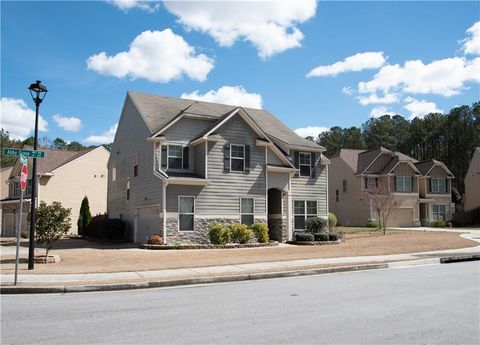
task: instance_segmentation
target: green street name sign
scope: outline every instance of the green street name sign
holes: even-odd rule
[[[20,161],[23,165],[27,165],[28,164],[28,160],[26,156],[22,155],[20,155]]]
[[[4,155],[13,156],[21,156],[37,158],[44,158],[46,152],[42,151],[26,150],[21,149],[5,148],[3,149],[3,153]]]

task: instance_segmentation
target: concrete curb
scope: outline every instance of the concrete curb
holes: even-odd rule
[[[377,269],[406,267],[413,266],[439,264],[480,260],[480,254],[469,255],[442,257],[392,262],[388,263],[366,264],[311,269],[307,269],[273,272],[263,272],[224,276],[186,278],[169,280],[159,280],[139,282],[108,284],[76,285],[34,286],[0,286],[0,294],[30,294],[53,293],[65,293],[126,290],[167,287],[182,286],[203,284],[220,283],[254,280],[279,278],[303,276],[357,271]]]

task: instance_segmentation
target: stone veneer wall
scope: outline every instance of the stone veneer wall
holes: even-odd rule
[[[209,225],[214,222],[220,223],[226,226],[239,222],[239,218],[195,218],[194,223],[194,231],[178,231],[178,220],[177,216],[172,218],[167,218],[166,222],[167,228],[167,244],[210,244],[209,233]],[[255,218],[256,221],[266,222],[266,219],[262,218]]]
[[[271,239],[279,241],[279,242],[283,242],[287,241],[288,237],[287,221],[286,217],[271,217],[268,219],[269,231],[269,236]]]

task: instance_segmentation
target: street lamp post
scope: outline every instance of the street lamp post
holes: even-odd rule
[[[35,224],[36,198],[37,191],[37,187],[36,158],[33,158],[32,175],[31,202],[30,223],[29,246],[28,269],[30,270],[34,269],[34,256]],[[34,138],[33,150],[37,150],[38,134],[38,127],[39,107],[48,91],[46,87],[40,83],[42,82],[37,79],[36,83],[30,85],[28,89],[36,106],[36,108]]]

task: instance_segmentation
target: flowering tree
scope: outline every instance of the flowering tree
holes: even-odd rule
[[[43,201],[41,201],[39,206],[36,211],[36,231],[38,243],[45,245],[47,255],[57,241],[67,234],[71,227],[70,220],[71,209],[69,209],[62,207],[61,203],[55,201],[48,205]]]

